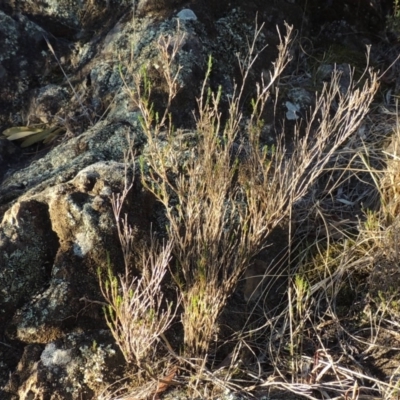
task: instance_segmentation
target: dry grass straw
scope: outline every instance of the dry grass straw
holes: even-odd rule
[[[171,244],[160,249],[153,240],[149,248],[143,252],[142,277],[135,277],[129,272],[117,277],[113,273],[111,267],[108,268],[107,274],[101,285],[102,293],[108,304],[105,308],[105,313],[107,324],[111,331],[127,362],[132,363],[141,368],[147,367],[142,363],[154,358],[158,349],[157,345],[160,340],[160,336],[169,328],[175,315],[175,308],[170,304],[165,304],[163,293],[161,289],[161,284],[167,269],[170,258]]]
[[[257,95],[252,103],[253,112],[247,121],[241,111],[243,92],[250,71],[257,57],[254,46],[262,27],[257,30],[249,51],[250,56],[240,63],[243,79],[242,87],[236,87],[229,101],[229,119],[222,121],[219,105],[222,93],[212,93],[208,87],[208,79],[211,69],[211,60],[198,100],[195,146],[177,146],[177,135],[169,118],[169,108],[177,92],[180,68],[174,61],[183,39],[179,31],[176,38],[160,39],[159,47],[164,66],[163,71],[169,90],[166,110],[161,116],[156,113],[151,100],[151,85],[145,73],[134,75],[134,87],[127,89],[134,103],[142,112],[142,127],[148,141],[146,159],[142,166],[144,184],[164,206],[168,223],[168,234],[173,243],[172,251],[177,262],[176,280],[181,290],[184,312],[182,316],[185,338],[186,354],[203,360],[215,333],[217,318],[252,257],[262,249],[270,232],[289,212],[292,206],[305,195],[342,143],[354,133],[365,116],[377,88],[377,77],[372,72],[359,89],[354,82],[344,92],[339,86],[339,73],[333,74],[330,84],[323,87],[302,137],[295,131],[293,139],[294,151],[290,155],[281,143],[271,149],[261,148],[259,138],[262,122],[261,117],[271,89],[289,60],[289,52],[291,27],[279,47],[279,53],[268,82],[261,81],[257,88]],[[337,104],[334,114],[331,106]]]
[[[277,59],[273,66],[268,81],[261,80],[257,87],[251,115],[246,118],[242,113],[244,87],[257,57],[256,43],[263,27],[257,28],[246,59],[239,62],[242,73],[242,84],[229,95],[228,120],[222,120],[220,108],[221,92],[212,92],[207,83],[213,63],[210,59],[205,79],[200,91],[196,116],[196,130],[190,135],[174,130],[170,115],[171,106],[178,91],[181,66],[175,62],[185,37],[179,30],[174,38],[159,38],[159,49],[163,65],[162,70],[168,91],[165,110],[158,114],[152,101],[152,85],[144,68],[139,72],[132,71],[133,83],[125,82],[127,92],[141,113],[141,125],[148,142],[141,164],[143,185],[163,204],[167,221],[168,245],[162,249],[150,248],[150,263],[143,266],[148,272],[139,280],[131,277],[128,268],[125,277],[109,277],[110,284],[101,288],[109,304],[108,323],[127,360],[141,365],[153,349],[140,341],[144,332],[138,332],[138,321],[141,329],[147,329],[153,343],[158,343],[174,316],[171,307],[160,313],[162,306],[159,274],[163,276],[171,252],[176,262],[174,276],[182,301],[183,311],[181,317],[184,333],[184,361],[195,375],[195,382],[210,382],[217,387],[236,389],[244,384],[231,378],[241,355],[240,346],[252,350],[260,337],[269,334],[268,345],[260,352],[272,362],[275,379],[269,382],[262,378],[261,363],[244,371],[251,382],[261,381],[263,386],[282,387],[311,398],[314,390],[319,390],[323,397],[334,387],[338,396],[350,396],[358,390],[353,375],[333,361],[320,339],[318,358],[312,364],[303,354],[303,338],[310,322],[317,337],[321,338],[318,326],[311,311],[316,301],[321,303],[339,291],[344,275],[357,266],[355,255],[350,252],[339,263],[339,267],[331,270],[329,258],[325,260],[323,275],[311,283],[295,270],[288,272],[289,289],[286,306],[264,311],[263,322],[257,328],[241,332],[231,361],[222,377],[221,370],[208,371],[207,364],[211,344],[218,333],[217,319],[252,259],[265,245],[269,234],[302,200],[323,174],[327,175],[330,167],[337,172],[338,152],[349,138],[353,136],[366,116],[378,86],[376,74],[366,70],[362,83],[351,81],[347,88],[340,87],[340,73],[334,72],[329,84],[325,84],[308,118],[304,132],[294,131],[290,153],[283,144],[283,139],[270,149],[260,144],[260,135],[263,124],[262,115],[273,86],[290,60],[289,52],[292,28],[287,26],[287,35],[279,42]],[[120,236],[127,258],[131,251],[130,232],[126,219],[119,221],[123,196],[113,202]],[[326,313],[335,321],[335,309],[332,303]],[[325,385],[321,383],[327,375],[335,377]],[[326,236],[331,237],[329,223],[325,221]],[[182,362],[181,357],[170,348],[172,354]],[[325,219],[316,206],[314,211]],[[287,380],[288,371],[292,378]]]
[[[124,275],[115,276],[110,264],[105,275],[99,270],[100,285],[101,291],[107,303],[104,309],[107,324],[124,356],[127,363],[136,365],[140,368],[148,370],[154,362],[161,336],[170,326],[175,316],[177,305],[168,304],[164,298],[161,285],[171,258],[172,243],[168,242],[164,245],[158,244],[153,236],[151,236],[149,245],[144,247],[140,255],[141,263],[141,278],[132,275],[131,257],[133,252],[133,244],[137,241],[136,234],[128,223],[127,215],[121,216],[123,204],[133,183],[127,181],[129,171],[125,170],[125,186],[122,193],[113,197],[112,203],[119,239],[122,247],[125,267]],[[126,154],[126,169],[129,160],[133,160],[133,154]]]
[[[207,87],[211,66],[211,59],[198,101],[199,113],[197,120],[196,144],[185,151],[176,148],[176,135],[167,119],[170,104],[176,94],[180,67],[175,67],[176,75],[172,75],[174,57],[178,51],[182,38],[179,33],[173,44],[172,55],[168,51],[171,39],[160,40],[161,57],[164,61],[164,75],[169,88],[169,93],[166,111],[159,119],[155,113],[150,102],[150,88],[144,75],[136,76],[135,91],[130,91],[133,100],[142,112],[142,126],[148,140],[147,162],[149,167],[149,174],[143,173],[143,183],[164,204],[169,225],[168,233],[174,244],[173,252],[178,264],[176,278],[182,294],[184,312],[182,317],[187,355],[198,357],[201,362],[207,352],[215,332],[217,318],[250,260],[262,245],[264,238],[272,227],[282,218],[282,214],[272,206],[264,209],[257,194],[275,186],[279,183],[270,181],[270,170],[284,161],[280,156],[272,163],[267,152],[262,153],[256,148],[257,134],[254,129],[250,137],[253,153],[248,155],[247,167],[251,181],[246,188],[235,184],[239,161],[234,152],[242,117],[240,110],[240,102],[243,92],[243,87],[235,91],[230,103],[230,118],[223,127],[219,106],[221,93],[212,94]],[[287,64],[288,36],[282,44],[280,56],[268,86],[260,87],[254,108],[258,112],[262,109],[268,96],[268,90]],[[255,58],[246,60],[251,68]],[[268,216],[266,223],[261,222],[264,216]],[[244,69],[244,81],[249,71]],[[148,92],[140,93],[142,86]],[[159,140],[162,131],[164,140]],[[286,207],[283,200],[280,207]],[[254,50],[256,37],[252,45]]]
[[[372,138],[361,135],[354,137],[334,155],[314,187],[296,206],[298,222],[311,225],[307,217],[314,214],[319,217],[318,223],[320,234],[309,235],[317,230],[316,217],[312,221],[312,226],[300,227],[302,238],[293,245],[292,254],[298,254],[291,261],[291,267],[287,273],[287,297],[272,309],[268,304],[260,305],[264,314],[264,325],[261,315],[257,329],[244,331],[242,335],[254,348],[264,346],[264,356],[272,365],[268,379],[260,385],[265,388],[287,390],[305,398],[316,399],[396,399],[399,392],[399,368],[394,368],[386,379],[380,379],[372,374],[365,359],[385,356],[387,351],[398,351],[400,337],[397,332],[399,314],[395,312],[398,308],[399,298],[398,293],[385,291],[375,300],[370,289],[375,285],[374,278],[369,277],[376,268],[382,268],[384,276],[398,269],[398,218],[394,212],[397,208],[398,164],[389,161],[397,159],[394,149],[398,133],[395,128],[392,148],[384,148],[385,139],[375,125],[372,130]],[[359,301],[348,306],[345,317],[339,303],[346,290],[352,289]],[[358,224],[337,225],[334,217],[346,218],[352,210],[358,213]],[[249,373],[249,377],[254,380],[267,373],[261,365],[262,359],[258,356],[258,367],[262,374]],[[357,205],[363,202],[374,209],[363,212]],[[389,159],[384,163],[384,153],[389,154]],[[273,285],[266,287],[265,298]],[[391,345],[386,345],[387,337],[391,337]],[[337,342],[333,347],[330,341]],[[260,311],[254,306],[254,312]]]

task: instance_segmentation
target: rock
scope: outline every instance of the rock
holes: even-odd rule
[[[114,383],[108,379],[118,379],[118,375],[121,371],[122,359],[121,355],[112,343],[112,339],[108,331],[100,331],[90,335],[83,333],[70,334],[59,340],[51,341],[45,346],[34,344],[27,345],[16,369],[11,375],[10,380],[3,393],[1,398],[16,396],[21,399],[53,399],[57,398],[68,399],[90,399],[100,387]]]
[[[48,56],[48,50],[43,36],[46,32],[39,26],[22,15],[13,18],[0,10],[0,106],[2,110],[0,117],[0,132],[11,123],[21,124],[23,117],[22,109],[27,99],[28,93],[35,83],[37,85],[43,84],[49,72],[49,68],[52,64]],[[13,114],[11,120],[9,113]]]
[[[25,301],[45,284],[50,274],[52,261],[55,255],[58,244],[58,239],[51,227],[48,207],[44,203],[34,200],[16,202],[5,214],[1,223],[0,236],[0,267],[0,280],[1,284],[0,301],[0,308],[1,312],[0,319],[9,318],[21,302]]]
[[[137,5],[136,12],[137,12],[139,16],[143,16],[147,13],[156,12],[164,12],[172,9],[177,5],[183,1],[181,0],[139,0]]]
[[[0,137],[0,179],[2,179],[5,172],[9,169],[10,164],[14,163],[19,160],[22,153],[20,148],[6,139],[5,137]]]
[[[197,17],[193,11],[189,9],[182,9],[177,15],[177,17],[181,20],[193,20],[193,21],[197,20]]]
[[[32,121],[33,117],[38,119],[43,123],[53,126],[57,126],[63,123],[61,122],[67,118],[63,110],[69,98],[69,94],[66,88],[53,84],[49,84],[40,89],[37,95],[34,96],[34,102],[30,105],[30,109],[28,111],[28,119]]]

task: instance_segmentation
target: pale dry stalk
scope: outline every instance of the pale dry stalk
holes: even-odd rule
[[[123,254],[125,271],[123,275],[115,276],[109,264],[106,275],[99,270],[100,288],[107,304],[104,308],[106,321],[127,362],[143,367],[143,362],[151,362],[151,357],[155,354],[160,337],[169,327],[175,316],[176,309],[166,302],[163,295],[161,284],[168,268],[171,256],[172,243],[169,242],[162,246],[151,236],[149,245],[144,246],[139,256],[141,263],[141,277],[133,276],[131,261],[134,250],[133,246],[137,238],[135,232],[129,224],[127,214],[121,217],[123,205],[133,185],[133,176],[130,180],[129,167],[134,172],[134,155],[131,149],[125,153],[125,179],[123,192],[112,197],[112,205],[119,238]]]
[[[182,166],[182,155],[174,149],[173,132],[168,131],[169,136],[166,142],[161,143],[153,138],[161,131],[161,124],[156,126],[152,132],[149,128],[155,120],[148,118],[147,122],[142,124],[148,137],[148,162],[150,166],[150,179],[144,176],[144,183],[164,205],[169,225],[169,234],[174,244],[173,252],[178,262],[184,310],[182,318],[185,335],[185,344],[189,354],[203,358],[215,333],[217,318],[240,277],[259,247],[272,225],[268,222],[263,229],[256,233],[252,227],[252,217],[247,206],[246,191],[236,185],[235,179],[238,169],[237,162],[232,155],[239,136],[239,128],[243,117],[240,110],[244,86],[236,89],[231,99],[229,109],[230,119],[222,126],[219,107],[220,93],[214,94],[207,92],[207,83],[211,68],[211,60],[198,102],[199,114],[197,121],[197,132],[198,138],[196,146],[187,150]],[[261,104],[265,104],[268,94],[268,89],[278,77],[287,63],[290,28],[284,46],[279,47],[280,53],[268,86],[264,87],[257,106],[257,112],[261,112]],[[256,33],[250,51],[253,55],[246,61],[247,66],[243,68],[243,86],[258,54],[254,49],[261,28]],[[140,109],[146,108],[146,112],[142,113],[144,119],[152,113],[147,100],[143,101],[138,90],[134,98]],[[164,72],[171,68],[170,59],[166,58]],[[170,205],[175,198],[179,204],[176,208]],[[183,173],[176,173],[176,167],[181,165]],[[269,162],[264,171],[267,176],[270,167]],[[166,81],[171,83],[175,81],[167,76]],[[161,55],[165,57],[168,53],[162,50]]]
[[[127,362],[143,367],[143,363],[149,362],[155,354],[160,337],[170,326],[175,316],[175,310],[172,305],[165,302],[161,287],[161,283],[167,270],[170,259],[171,243],[161,248],[152,240],[149,248],[143,252],[142,277],[133,277],[130,273],[116,277],[109,267],[107,276],[101,282],[101,291],[108,304],[105,308],[106,321]]]

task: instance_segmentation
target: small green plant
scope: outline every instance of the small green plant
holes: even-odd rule
[[[376,297],[374,300],[380,314],[383,316],[388,317],[386,316],[397,318],[400,316],[400,294],[397,288],[390,287],[386,290],[378,290]]]
[[[294,278],[293,284],[289,288],[288,294],[289,300],[290,330],[290,338],[289,351],[291,359],[291,365],[292,373],[296,374],[296,372],[302,367],[298,364],[302,362],[298,356],[302,354],[303,344],[303,340],[304,330],[309,318],[310,308],[310,298],[311,293],[309,285],[305,277],[298,274]]]

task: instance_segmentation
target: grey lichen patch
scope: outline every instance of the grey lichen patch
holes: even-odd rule
[[[46,373],[39,374],[38,379],[35,383],[35,387],[46,387],[49,385],[55,391],[60,391],[64,392],[65,398],[76,398],[71,396],[70,393],[81,390],[83,385],[79,381],[78,375],[80,374],[79,367],[82,362],[75,349],[76,342],[66,339],[48,343],[40,357],[39,370]]]
[[[78,27],[79,23],[79,15],[81,11],[82,5],[82,1],[78,0],[49,0],[48,3],[47,11],[49,15],[54,15],[63,20],[64,23],[68,23],[74,26]]]
[[[239,7],[238,9],[234,9],[224,17],[216,21],[216,27],[218,31],[218,38],[214,43],[210,43],[219,65],[223,66],[226,73],[231,76],[234,66],[236,66],[238,62],[237,56],[245,57],[248,53],[250,44],[254,36],[255,27],[253,23],[243,21],[249,21],[245,13]],[[260,33],[255,50],[256,52],[260,51],[265,44],[265,38],[263,32]]]
[[[54,340],[62,335],[62,328],[64,321],[73,316],[78,312],[77,301],[73,301],[73,292],[69,283],[60,279],[52,279],[50,287],[42,293],[32,297],[32,300],[16,312],[8,330],[10,335],[20,340],[25,342],[46,343],[50,340]]]
[[[119,123],[106,126],[98,131],[95,137],[91,138],[88,144],[89,148],[93,149],[93,152],[99,153],[99,160],[103,159],[107,160],[123,161],[124,157],[124,152],[128,145],[127,136],[131,131],[129,127]],[[135,145],[139,145],[139,141],[134,141]]]
[[[78,31],[84,25],[89,24],[101,16],[104,9],[104,7],[94,7],[92,1],[70,0],[44,0],[40,2],[31,2],[29,1],[23,2],[20,8],[23,13],[27,15],[41,15],[43,25],[48,29],[50,28],[53,31],[62,30],[66,30],[74,32]]]
[[[54,343],[49,343],[45,348],[42,353],[40,358],[44,366],[49,367],[60,366],[64,366],[70,363],[72,358],[72,353],[70,349],[67,350],[63,349],[58,349]]]
[[[114,349],[111,344],[105,345],[101,344],[99,345],[94,341],[90,347],[86,345],[80,347],[79,349],[84,360],[85,360],[85,364],[81,368],[83,376],[83,381],[90,387],[95,387],[104,382],[104,374],[107,369],[107,365],[109,364],[109,357],[115,357],[116,353]]]
[[[0,32],[2,39],[0,42],[0,62],[8,59],[12,57],[16,52],[19,35],[16,22],[12,18],[0,11]]]
[[[32,289],[38,288],[43,281],[41,277],[45,269],[40,267],[40,254],[44,247],[43,244],[41,249],[35,247],[26,248],[22,251],[18,249],[9,253],[4,252],[0,263],[4,266],[0,272],[0,288],[1,297],[0,302],[10,303],[16,303],[22,297],[29,294]]]
[[[178,36],[186,36],[179,50],[178,60],[172,66],[182,65],[184,73],[190,75],[194,65],[198,64],[202,65],[206,58],[206,53],[203,54],[203,47],[198,38],[200,33],[205,33],[202,24],[195,21],[179,22],[177,18],[169,18],[157,24],[150,18],[144,18],[136,25],[135,30],[130,31],[128,28],[125,32],[127,42],[131,44],[129,47],[124,46],[121,50],[121,55],[126,57],[127,62],[132,56],[135,61],[135,66],[127,64],[128,68],[128,72],[138,72],[140,68],[144,65],[148,68],[160,69],[160,74],[163,66],[160,57],[160,49],[158,44],[160,36],[166,38],[170,36],[172,39],[171,45],[177,40]],[[186,79],[181,79],[181,85],[189,83]]]
[[[111,343],[111,335],[107,332],[101,330],[95,333],[75,333],[69,334],[62,338],[48,343],[43,350],[38,358],[38,362],[31,366],[31,375],[25,373],[24,378],[20,380],[20,386],[19,393],[42,393],[55,398],[75,400],[83,398],[92,398],[93,392],[103,389],[118,378],[117,372],[118,366],[121,362],[121,357]]]
[[[93,242],[90,236],[83,232],[76,234],[76,240],[73,246],[73,251],[76,256],[80,257],[84,257],[93,247]]]

